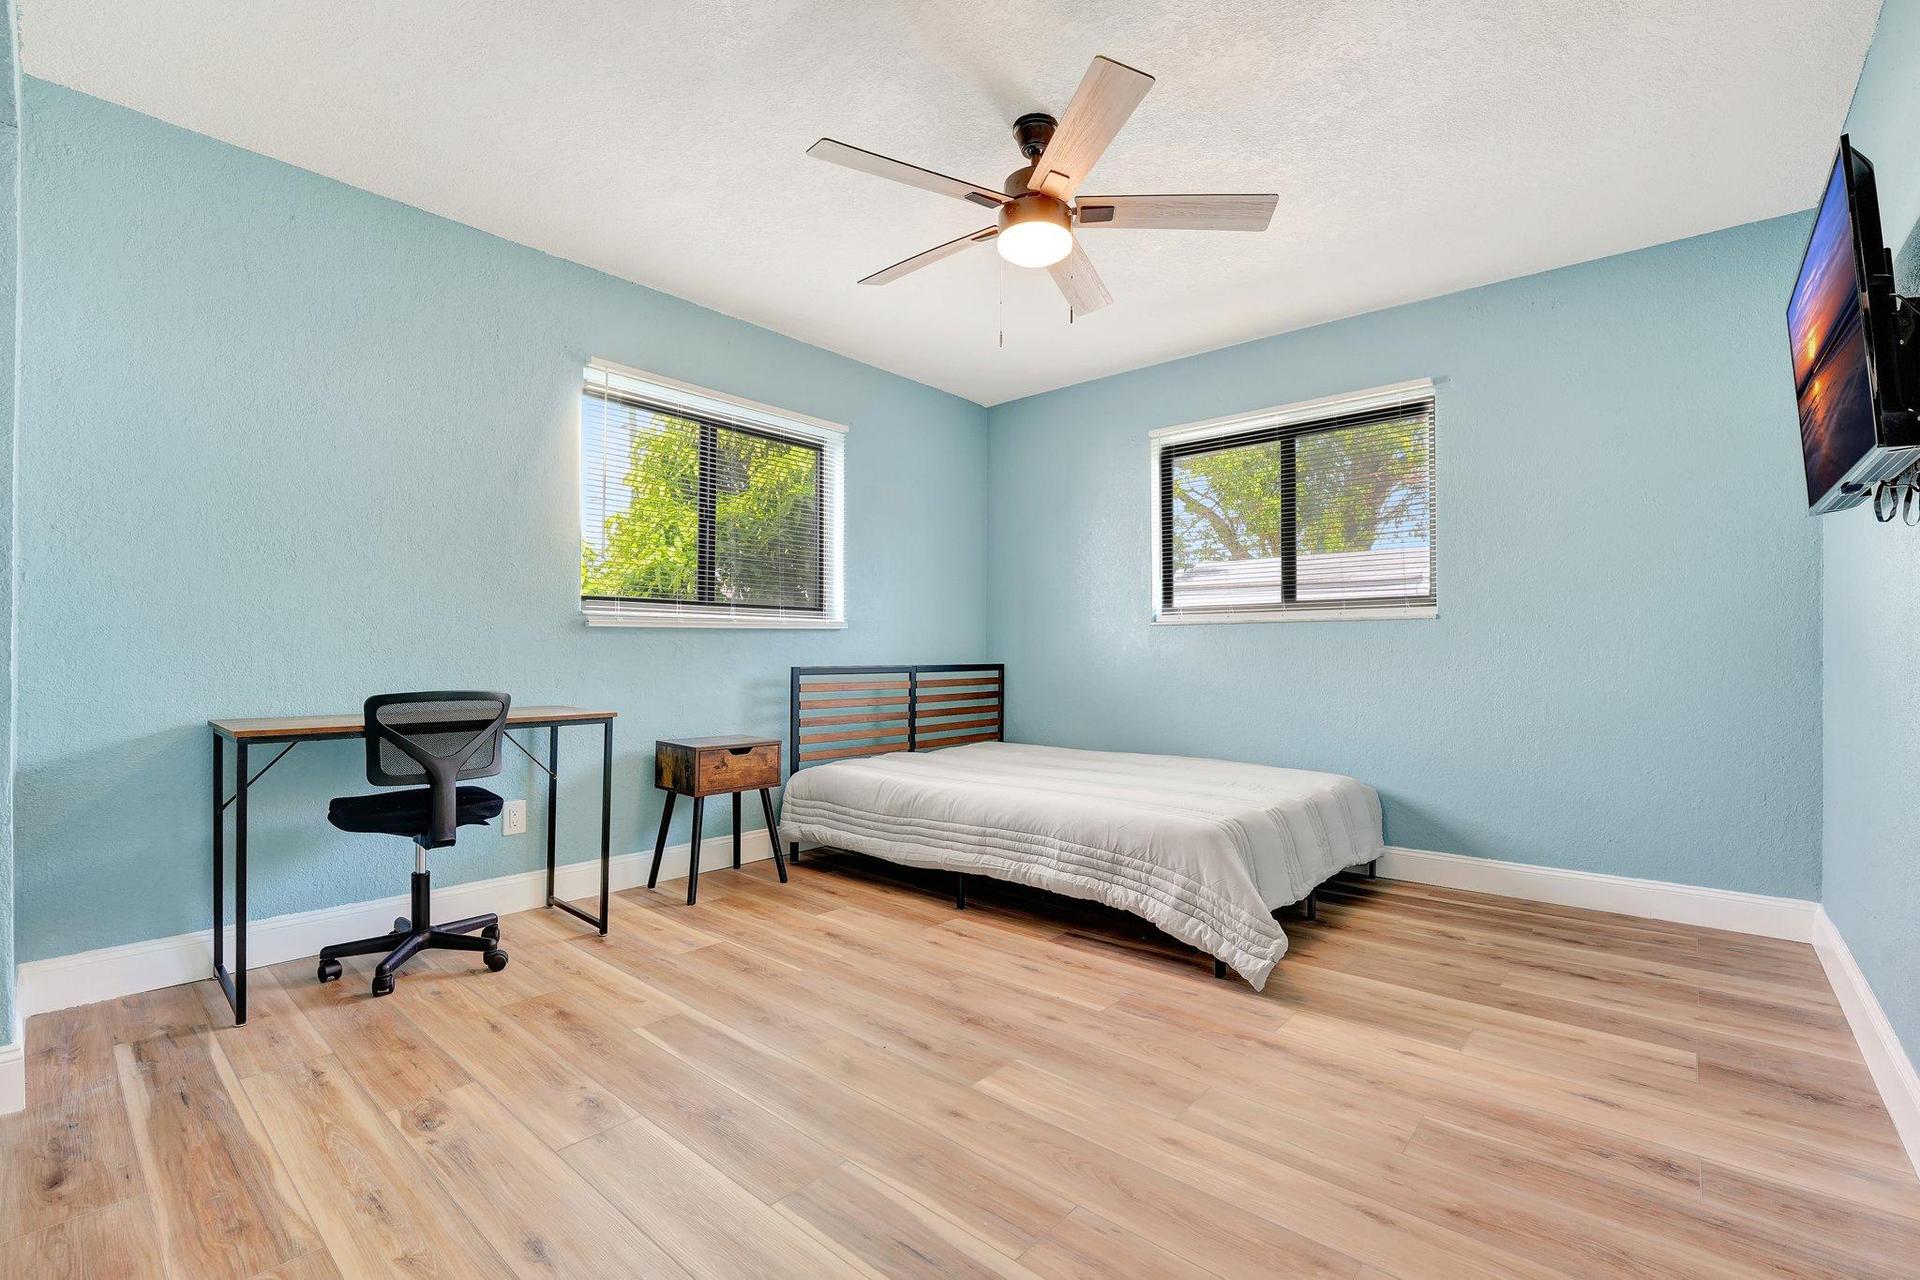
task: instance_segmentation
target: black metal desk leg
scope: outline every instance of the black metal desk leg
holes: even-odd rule
[[[704,797],[695,797],[693,803],[692,827],[689,860],[687,903],[691,905],[695,904],[697,893],[697,882],[702,835]]]
[[[595,927],[600,935],[606,935],[609,928],[612,782],[612,722],[603,721],[602,790],[599,914],[597,918],[556,896],[557,789],[558,781],[557,749],[559,725],[549,725],[547,883],[547,904]]]
[[[610,925],[610,880],[613,736],[612,720],[607,720],[603,728],[603,768],[602,793],[600,906],[598,930],[601,935],[606,935]]]
[[[549,905],[553,903],[556,891],[556,863],[558,764],[557,758],[559,731],[556,725],[549,727],[549,749],[548,772],[546,864],[547,868],[546,899]]]
[[[669,828],[677,792],[667,791],[647,886],[650,890],[656,887],[659,873],[669,832]]]
[[[736,791],[732,795],[732,844],[734,869],[740,869],[742,865],[742,836],[741,832],[742,810],[742,802],[741,793]]]
[[[247,897],[248,857],[248,745],[242,741],[236,743],[235,852],[235,929],[233,985],[232,1001],[237,1025],[244,1025],[247,1017],[247,944],[248,920]]]
[[[225,913],[224,892],[225,869],[224,864],[224,740],[217,731],[212,733],[212,830],[213,884],[212,937],[214,974],[217,980],[224,978],[224,917]]]
[[[779,878],[782,883],[788,882],[787,870],[780,846],[779,836],[769,789],[763,788],[758,791],[762,802],[766,825]]]

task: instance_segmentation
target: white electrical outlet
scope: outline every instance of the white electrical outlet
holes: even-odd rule
[[[508,800],[504,806],[502,830],[503,835],[515,835],[524,834],[526,830],[526,801],[522,799]]]

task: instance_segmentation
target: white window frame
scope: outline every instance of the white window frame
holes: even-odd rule
[[[1172,446],[1399,405],[1435,400],[1433,446],[1437,463],[1438,410],[1434,380],[1421,378],[1360,391],[1270,407],[1198,422],[1157,428],[1148,433],[1148,521],[1150,532],[1148,591],[1151,624],[1170,626],[1345,620],[1433,619],[1438,617],[1438,510],[1437,483],[1429,494],[1434,603],[1413,605],[1294,607],[1229,611],[1165,611],[1162,598],[1161,472],[1163,451]]]
[[[827,508],[822,519],[824,608],[814,613],[753,612],[724,605],[580,599],[580,610],[588,626],[769,630],[832,630],[845,628],[844,441],[850,429],[843,424],[771,406],[607,360],[593,358],[582,373],[597,372],[620,379],[628,388],[663,406],[685,412],[689,417],[742,425],[820,445],[824,475],[828,478]],[[576,444],[580,410],[576,399]],[[574,470],[577,478],[581,461],[576,454]],[[576,581],[580,571],[577,558],[573,570]],[[577,499],[585,506],[576,480]]]

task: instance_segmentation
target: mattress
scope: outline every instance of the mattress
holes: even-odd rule
[[[922,753],[897,753],[818,764],[795,772],[785,788],[780,824],[783,839],[865,853],[899,863],[981,874],[1100,902],[1139,915],[1167,933],[1218,958],[1260,989],[1288,943],[1271,910],[1300,900],[1330,876],[1379,856],[1383,831],[1379,798],[1373,787],[1341,775],[1190,757],[1114,753],[995,742]]]

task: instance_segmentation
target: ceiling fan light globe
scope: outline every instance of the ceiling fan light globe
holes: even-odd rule
[[[1072,252],[1071,212],[1065,203],[1041,193],[1031,192],[1016,195],[1000,206],[997,250],[1006,261],[1021,267],[1045,267],[1061,261]]]
[[[1037,268],[1049,266],[1062,260],[1070,254],[1073,242],[1071,232],[1065,227],[1049,221],[1031,221],[1016,223],[1000,233],[996,240],[998,251],[1004,259],[1015,266]]]

